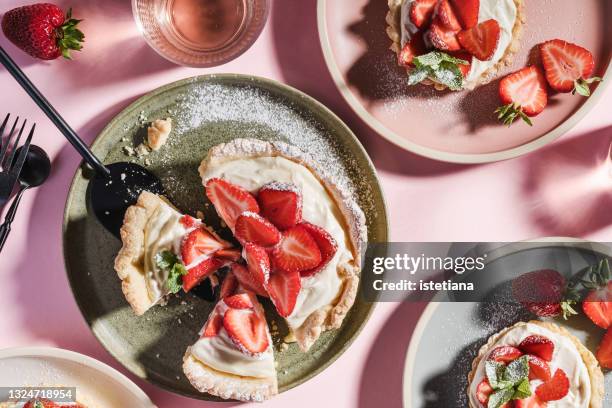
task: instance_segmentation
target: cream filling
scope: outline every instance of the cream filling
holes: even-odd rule
[[[591,400],[591,384],[587,368],[579,352],[570,339],[540,326],[529,323],[515,328],[506,333],[490,348],[489,352],[498,346],[507,345],[517,346],[523,340],[530,335],[541,335],[546,337],[554,343],[554,351],[552,360],[549,364],[552,375],[558,369],[562,369],[566,374],[570,383],[569,393],[560,400],[548,402],[548,408],[588,408]],[[477,385],[485,378],[485,364],[488,354],[480,361],[474,378],[470,385],[469,400],[475,408],[481,406],[476,396]],[[543,382],[537,380],[530,381],[532,392],[534,392],[536,387]]]
[[[491,19],[497,20],[500,26],[500,37],[498,46],[491,60],[483,62],[473,57],[470,71],[464,81],[464,89],[474,89],[478,84],[479,80],[487,71],[498,63],[504,56],[513,38],[513,31],[516,21],[518,11],[514,0],[481,0],[480,3],[478,22],[482,22]],[[411,3],[415,0],[404,0],[401,7],[401,43],[403,47],[418,30],[410,20],[410,11]]]
[[[309,169],[302,165],[285,158],[276,156],[229,160],[216,166],[209,166],[201,176],[204,182],[211,178],[218,177],[240,186],[254,193],[265,184],[275,182],[293,183],[301,189],[303,200],[303,206],[302,215],[304,220],[324,228],[336,241],[338,245],[338,249],[334,257],[324,269],[313,277],[301,278],[302,288],[298,296],[296,306],[292,314],[286,318],[289,327],[295,329],[301,326],[309,315],[324,307],[333,305],[340,292],[343,282],[338,272],[346,267],[354,259],[344,227],[343,218],[337,205],[333,199],[322,184]]]
[[[194,358],[218,371],[241,376],[259,378],[268,378],[276,376],[272,346],[272,340],[268,332],[269,344],[268,349],[263,353],[257,356],[250,356],[240,351],[236,346],[222,326],[216,337],[202,337],[191,347],[191,354]],[[217,312],[223,315],[228,308],[222,300],[216,307]]]

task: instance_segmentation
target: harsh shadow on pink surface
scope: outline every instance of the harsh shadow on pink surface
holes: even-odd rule
[[[557,143],[528,157],[525,171],[524,194],[532,203],[534,220],[544,235],[581,237],[612,224],[612,163],[608,161],[609,148],[612,141],[612,127],[607,127]]]
[[[394,173],[419,176],[427,176],[450,173],[468,169],[471,167],[434,161],[408,152],[384,139],[363,122],[351,109],[342,96],[334,83],[326,65],[318,36],[317,23],[316,0],[286,1],[274,1],[269,24],[272,24],[275,49],[279,60],[284,82],[303,91],[321,101],[342,119],[352,130],[364,146],[377,168],[383,171]],[[296,26],[300,27],[300,35],[296,35]]]
[[[399,304],[382,328],[370,350],[360,381],[359,408],[383,407],[388,408],[401,408],[403,404],[403,375],[405,363],[405,358],[414,329],[426,305],[426,303],[404,302]]]

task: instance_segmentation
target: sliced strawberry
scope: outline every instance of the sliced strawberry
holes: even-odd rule
[[[265,351],[269,345],[269,340],[265,320],[257,313],[251,310],[228,309],[224,315],[223,322],[223,326],[235,345],[244,353],[250,355],[257,355]]]
[[[602,367],[608,369],[612,369],[612,329],[608,329],[601,342],[598,348],[596,355],[597,359]]]
[[[562,369],[557,369],[551,380],[540,385],[536,388],[535,393],[541,401],[554,401],[562,399],[568,394],[569,388],[569,380]]]
[[[456,14],[461,22],[464,29],[468,29],[474,27],[478,24],[479,11],[480,7],[480,0],[450,0]]]
[[[181,245],[181,255],[183,264],[188,268],[193,262],[197,262],[198,259],[212,254],[221,249],[226,248],[227,244],[220,241],[212,234],[209,231],[202,227],[203,228],[198,228],[190,232],[183,241]]]
[[[547,408],[547,402],[541,401],[539,397],[535,394],[532,394],[531,396],[524,399],[520,399],[514,400],[514,408]]]
[[[262,285],[265,285],[269,278],[270,272],[270,260],[268,254],[264,248],[252,243],[246,243],[243,248],[243,257],[247,263],[248,270],[255,280]]]
[[[499,346],[492,350],[489,355],[488,360],[492,360],[498,362],[504,363],[508,363],[513,361],[517,359],[523,355],[523,352],[517,348],[512,346]]]
[[[254,277],[252,273],[246,267],[242,265],[234,262],[231,266],[231,270],[234,275],[242,287],[247,290],[254,292],[258,295],[267,297],[268,295],[262,283]]]
[[[29,401],[23,405],[23,408],[62,408],[58,404],[50,400],[44,399],[34,399]],[[79,408],[80,404],[77,405],[79,406],[74,407]]]
[[[206,182],[206,195],[215,207],[217,213],[233,232],[236,220],[240,214],[247,211],[259,213],[259,207],[255,198],[249,192],[238,186],[230,183],[222,179],[216,178],[212,178]]]
[[[298,225],[286,231],[285,231],[279,244],[273,250],[271,256],[275,268],[279,268],[283,271],[303,271],[315,268],[320,264],[322,259],[321,252],[315,240],[304,226]]]
[[[183,215],[180,220],[180,222],[183,226],[183,227],[187,229],[194,228],[199,225],[199,220],[196,219],[188,215]]]
[[[476,396],[479,402],[485,406],[487,405],[489,398],[490,394],[494,391],[487,379],[484,379],[478,384],[476,392]]]
[[[609,282],[606,287],[591,291],[584,300],[582,306],[584,312],[590,320],[598,326],[604,329],[608,329],[612,324],[612,282]]]
[[[450,0],[440,0],[437,5],[435,11],[435,19],[440,22],[443,28],[450,31],[457,32],[463,29],[462,27],[449,1]]]
[[[291,271],[289,272],[277,272],[272,274],[269,281],[266,286],[266,288],[279,314],[284,317],[288,317],[293,312],[301,286],[300,274],[296,271]]]
[[[240,260],[241,256],[241,252],[239,249],[233,248],[229,248],[231,249],[222,249],[215,252],[214,255],[215,257],[226,260],[236,262]]]
[[[415,0],[412,4],[410,10],[409,17],[411,22],[418,28],[423,28],[431,22],[435,9],[438,0]]]
[[[446,28],[438,20],[434,20],[427,34],[429,40],[434,47],[440,50],[447,51],[457,51],[461,49],[461,45],[459,43],[455,32]]]
[[[552,359],[554,351],[554,343],[549,339],[543,336],[539,335],[530,335],[521,342],[518,347],[524,353],[533,355],[542,359],[548,362],[550,362]]]
[[[462,47],[472,54],[473,56],[482,61],[487,61],[492,59],[498,47],[501,32],[499,24],[496,20],[491,19],[481,23],[469,29],[462,31],[457,34],[457,38]]]
[[[292,184],[287,183],[273,182],[262,187],[258,192],[257,199],[261,208],[261,214],[279,229],[284,230],[293,227],[301,220],[302,214],[302,196],[298,187]]]
[[[533,380],[537,379],[541,380],[545,382],[551,379],[551,371],[549,366],[546,361],[538,357],[533,355],[528,355],[529,370],[529,380]]]
[[[275,246],[280,240],[281,234],[275,226],[267,220],[258,214],[250,212],[244,212],[237,218],[235,226],[235,237],[242,243],[250,242],[264,247]]]
[[[201,333],[201,337],[216,337],[219,331],[223,324],[223,317],[218,311],[217,306],[215,308],[209,317]]]
[[[529,66],[507,76],[500,81],[499,90],[501,100],[504,106],[497,109],[498,117],[503,123],[509,125],[513,123],[516,119],[521,118],[530,125],[532,124],[528,117],[537,115],[543,111],[548,102],[547,85],[545,77],[540,68],[533,66]]]
[[[235,309],[253,309],[254,307],[253,303],[249,294],[245,293],[240,293],[224,298],[225,304],[229,307]]]
[[[398,61],[399,65],[407,67],[412,66],[412,63],[415,57],[424,54],[426,50],[426,46],[424,42],[422,33],[418,32],[412,37],[410,41],[405,44],[400,53],[398,57]]]
[[[224,279],[221,284],[220,291],[220,298],[223,299],[234,294],[238,286],[238,281],[234,274],[230,270],[226,275]]]
[[[187,275],[182,277],[183,287],[184,292],[188,292],[200,283],[206,278],[223,266],[225,265],[225,261],[219,259],[215,257],[210,257],[197,264],[197,265],[189,269]]]
[[[594,59],[592,53],[588,50],[575,44],[569,43],[559,39],[555,39],[540,44],[540,55],[545,72],[546,78],[552,89],[559,92],[572,92],[582,87],[586,87],[586,94],[580,93],[587,97],[590,93],[588,85],[595,80],[601,80],[598,78],[590,79],[595,67]]]
[[[302,222],[300,225],[304,227],[316,242],[321,254],[321,262],[314,268],[300,272],[301,276],[311,276],[322,270],[334,256],[337,250],[337,243],[333,237],[324,229],[316,225],[306,222]]]

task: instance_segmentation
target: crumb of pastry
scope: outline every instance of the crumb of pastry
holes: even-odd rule
[[[149,147],[147,147],[144,143],[140,143],[135,149],[136,156],[139,158],[149,155],[150,152]]]
[[[172,128],[172,121],[170,117],[166,119],[158,119],[152,122],[147,131],[148,134],[147,141],[150,148],[155,151],[159,150],[167,141]]]
[[[129,156],[134,156],[135,154],[135,153],[134,149],[130,146],[124,146],[123,149],[124,153]]]

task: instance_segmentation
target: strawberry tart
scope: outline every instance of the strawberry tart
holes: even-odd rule
[[[573,408],[603,408],[604,388],[604,378],[597,361],[591,352],[575,337],[565,329],[551,322],[531,321],[518,323],[490,337],[487,343],[481,348],[468,376],[468,395],[470,408],[520,408],[524,407]]]
[[[399,64],[407,69],[410,85],[421,83],[435,86],[438,90],[447,89],[455,91],[466,89],[470,90],[491,81],[500,69],[510,64],[519,48],[522,29],[525,20],[523,0],[388,0],[389,10],[387,17],[387,33],[392,41],[391,49],[397,54]]]

